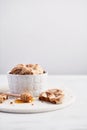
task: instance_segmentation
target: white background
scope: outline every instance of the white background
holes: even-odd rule
[[[0,73],[6,73],[10,68],[16,64],[21,63],[38,63],[48,70],[49,74],[87,74],[87,0],[0,0]]]

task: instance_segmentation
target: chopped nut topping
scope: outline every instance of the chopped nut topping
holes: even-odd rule
[[[14,74],[25,75],[29,75],[27,74],[32,75],[37,74],[41,74],[45,73],[45,72],[41,66],[37,64],[19,64],[15,66],[10,72],[10,74]]]

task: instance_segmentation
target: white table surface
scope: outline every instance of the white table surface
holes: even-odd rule
[[[72,90],[74,95],[76,96],[76,101],[70,106],[60,110],[50,112],[33,114],[18,114],[6,113],[0,112],[0,130],[37,130],[87,130],[87,75],[73,76],[63,76],[65,75],[61,76],[53,75],[48,77],[48,83],[50,88],[52,86],[57,87],[63,87],[68,88]],[[7,86],[7,80],[6,75],[1,75],[0,78],[0,90],[4,89],[5,90],[9,89],[5,86]]]

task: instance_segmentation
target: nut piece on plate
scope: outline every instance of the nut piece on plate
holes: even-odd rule
[[[64,95],[63,91],[59,89],[50,89],[46,91],[41,93],[39,96],[39,100],[49,102],[54,104],[58,104],[62,103]]]
[[[8,100],[8,96],[4,94],[0,94],[0,103],[3,103],[7,98]]]

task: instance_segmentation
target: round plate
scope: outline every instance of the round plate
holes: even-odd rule
[[[14,99],[9,99],[5,101],[3,102],[5,103],[0,104],[0,111],[4,112],[17,113],[34,113],[45,112],[57,110],[62,109],[68,106],[74,102],[75,98],[71,92],[66,90],[63,90],[65,95],[62,103],[60,104],[53,104],[45,102],[42,102],[38,100],[38,99],[34,101],[31,103],[22,103],[18,104],[16,103],[10,104],[11,101],[14,101]]]

